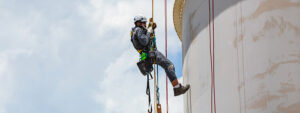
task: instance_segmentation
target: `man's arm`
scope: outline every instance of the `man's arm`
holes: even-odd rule
[[[136,31],[136,37],[137,35],[136,39],[137,38],[141,45],[146,46],[147,46],[150,41],[150,34],[148,31],[145,35],[144,32],[141,28],[136,28],[135,31],[136,29],[135,33]]]

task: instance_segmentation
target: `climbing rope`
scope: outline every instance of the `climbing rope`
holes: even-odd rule
[[[152,18],[154,18],[154,0],[152,0]]]
[[[159,86],[159,78],[158,69],[158,65],[156,65],[157,71],[157,79],[156,92],[157,104],[156,102],[157,107],[156,105],[157,113],[161,113],[161,108],[160,99]]]
[[[154,103],[155,107],[154,108],[156,113],[161,113],[161,108],[160,99],[159,101],[160,97],[158,82],[159,77],[158,72],[158,66],[155,61],[155,57],[153,60],[154,68],[154,91],[155,89],[154,96]],[[152,0],[152,17],[149,22],[152,22],[153,25],[154,21],[154,0]],[[153,34],[153,42],[152,49],[155,48],[156,50],[156,44],[155,40],[156,42],[155,34]],[[157,69],[157,79],[156,76],[156,71]],[[157,68],[155,71],[155,66],[156,64],[156,68]]]
[[[165,7],[164,5],[165,9],[165,55],[167,58],[167,0],[165,0]],[[168,113],[168,79],[166,75],[166,113]]]
[[[151,73],[149,74],[147,74],[147,84],[146,93],[148,96],[148,113],[152,113],[152,109],[151,100],[150,88],[149,81],[150,80],[149,76],[151,76],[152,79],[152,77]]]
[[[209,30],[209,38],[210,42],[209,40],[210,45],[209,43],[210,49],[210,56],[211,72],[211,113],[216,113],[216,109],[215,94],[215,61],[214,63],[215,58],[214,54],[215,54],[214,50],[215,46],[214,41],[214,0],[210,0],[209,1]],[[211,15],[212,17],[212,33],[211,32]],[[212,5],[211,2],[212,1]],[[211,37],[211,33],[212,35]]]
[[[155,57],[153,60],[154,66],[154,110],[157,111],[157,81],[156,78],[157,80],[156,75],[155,62]]]
[[[156,87],[157,95],[157,103],[160,104],[160,99],[159,86],[159,76],[158,69],[158,65],[156,65],[157,71],[157,89]]]
[[[159,108],[161,108],[159,103],[159,99],[158,94],[159,96],[158,83],[157,85],[158,78],[156,78],[156,70],[158,74],[158,69],[159,68],[155,69],[155,65],[156,67],[157,65],[155,61],[155,58],[153,58],[154,70],[154,107],[155,113],[161,113],[161,109]],[[153,33],[152,38],[152,42],[151,46],[150,51],[154,51],[152,50],[156,49],[156,40],[155,33]],[[154,0],[152,0],[152,18],[150,18],[149,22],[153,23],[151,25],[154,25]],[[150,27],[150,24],[149,25],[148,27]]]

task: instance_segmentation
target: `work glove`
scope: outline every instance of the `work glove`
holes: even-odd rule
[[[152,27],[153,22],[153,18],[151,18],[150,17],[149,22],[147,27],[149,27],[147,28]]]
[[[153,28],[151,27],[150,27],[146,30],[151,34],[155,33],[154,32]]]
[[[156,29],[157,26],[155,22],[149,22],[148,27],[148,28],[152,27],[153,30]]]
[[[156,29],[157,26],[155,22],[152,24],[152,28],[155,29]]]
[[[148,27],[148,28],[151,27],[154,29],[156,28],[156,23],[154,22],[149,22]]]

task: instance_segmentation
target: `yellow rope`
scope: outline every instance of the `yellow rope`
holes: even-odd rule
[[[161,113],[161,105],[157,103],[157,79],[158,79],[160,78],[156,78],[156,74],[155,63],[157,65],[155,61],[155,57],[153,60],[154,66],[154,109],[155,113]],[[152,18],[148,21],[153,23],[152,24],[154,23],[154,0],[152,0]],[[154,37],[154,36],[155,35],[151,36]]]
[[[155,113],[157,113],[157,90],[156,92],[157,88],[157,84],[156,75],[155,63],[155,59],[153,59],[154,67],[154,109]],[[152,18],[149,20],[153,22],[154,20],[154,0],[152,0]]]
[[[152,0],[152,18],[154,18],[154,0]]]

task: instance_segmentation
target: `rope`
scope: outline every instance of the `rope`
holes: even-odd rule
[[[160,104],[160,99],[159,86],[159,78],[158,69],[158,65],[156,65],[157,71],[157,89],[156,87],[157,95],[157,104]]]
[[[150,80],[149,76],[153,77],[152,76],[150,72],[150,76],[148,73],[147,76],[147,84],[146,93],[148,96],[148,113],[152,113],[152,109],[151,100],[150,90],[149,81]]]
[[[154,0],[152,0],[152,18],[154,21]]]
[[[155,95],[155,99],[154,103],[155,107],[155,111],[157,111],[157,105],[160,104],[159,101],[159,91],[158,82],[158,78],[156,79],[156,75],[155,66],[154,67],[154,89],[156,89]],[[165,52],[167,58],[167,0],[165,0]],[[168,82],[167,78],[168,79],[166,75],[166,112],[168,113]],[[152,20],[154,23],[154,0],[152,0]],[[157,75],[158,73],[158,67],[156,64],[157,68]],[[155,65],[155,60],[154,59],[154,63]],[[157,76],[158,77],[158,74]]]
[[[153,59],[154,67],[154,110],[157,111],[157,105],[156,107],[157,103],[157,86],[156,75],[155,62],[155,58]]]
[[[214,45],[215,45],[214,42],[214,0],[209,0],[209,28],[209,37],[210,55],[211,71],[211,113],[213,113],[214,110],[214,113],[216,113],[216,109],[215,94],[215,61],[214,63],[215,58],[214,53],[215,55],[214,48],[215,48]],[[211,14],[212,16],[212,37],[211,34]],[[211,4],[210,2],[212,1],[212,5]],[[210,7],[212,6],[212,8]],[[210,10],[212,9],[212,11]]]
[[[167,0],[165,0],[165,55],[167,58]],[[166,113],[168,113],[168,79],[166,74]]]

